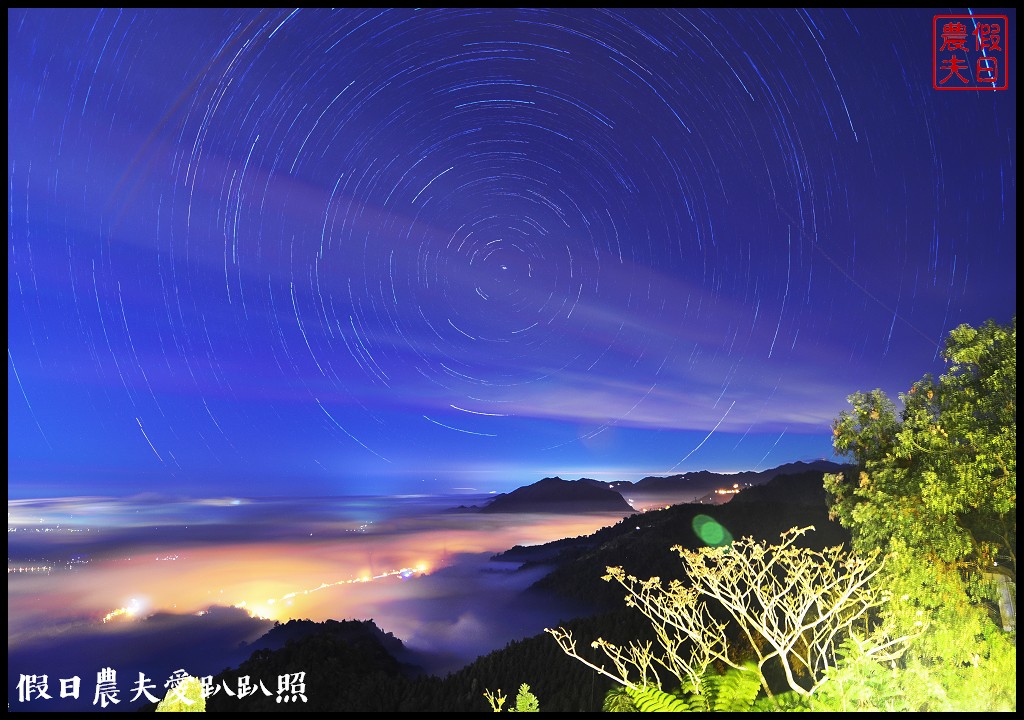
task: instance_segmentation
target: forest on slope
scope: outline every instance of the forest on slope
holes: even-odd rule
[[[292,711],[413,711],[456,712],[486,711],[485,689],[513,694],[524,681],[541,700],[543,711],[600,711],[604,696],[614,683],[567,656],[541,627],[535,636],[512,642],[441,679],[400,661],[401,642],[369,621],[324,621],[290,621],[272,631],[291,636],[279,650],[259,650],[238,668],[225,670],[213,678],[215,687],[236,689],[240,678],[272,678],[303,671],[306,701],[287,706]],[[710,521],[732,536],[775,541],[785,529],[814,525],[815,531],[801,538],[805,546],[817,548],[849,542],[849,533],[828,517],[821,470],[779,477],[762,486],[748,488],[723,505],[684,504],[632,515],[593,534],[530,548],[517,548],[513,556],[529,566],[534,558],[553,569],[526,592],[554,595],[573,600],[579,614],[558,623],[588,641],[599,636],[621,643],[650,636],[651,628],[644,616],[623,606],[621,592],[601,579],[607,565],[619,565],[639,577],[679,578],[683,569],[671,546],[698,547],[704,544],[698,531]],[[221,689],[207,700],[207,711],[222,712],[282,710],[275,686],[240,699]]]

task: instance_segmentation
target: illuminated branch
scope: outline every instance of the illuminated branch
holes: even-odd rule
[[[886,602],[867,585],[882,567],[876,552],[862,559],[835,547],[819,551],[795,546],[796,539],[813,528],[795,528],[781,535],[781,542],[774,546],[745,537],[726,547],[705,547],[695,551],[677,547],[689,583],[673,580],[666,586],[656,577],[643,582],[617,568],[609,568],[604,580],[617,582],[626,589],[625,602],[649,619],[658,644],[633,642],[623,648],[600,638],[592,646],[601,650],[614,666],[613,672],[580,656],[570,633],[562,628],[549,630],[563,651],[604,675],[632,689],[665,682],[670,675],[681,686],[700,692],[700,678],[714,661],[742,671],[750,670],[727,641],[726,624],[714,620],[704,599],[713,599],[727,612],[758,657],[757,668],[765,692],[772,695],[764,678],[764,665],[778,659],[790,690],[808,697],[820,686],[834,661],[834,648],[849,634],[855,622],[866,621],[870,611]],[[900,655],[908,638],[860,643],[868,655],[880,660]],[[801,684],[796,677],[810,677]]]

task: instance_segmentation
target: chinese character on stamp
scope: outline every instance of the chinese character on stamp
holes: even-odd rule
[[[1009,31],[1007,15],[934,15],[933,20],[933,88],[937,90],[1004,90],[1008,88],[1008,73]]]

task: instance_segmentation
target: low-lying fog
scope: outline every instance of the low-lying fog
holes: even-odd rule
[[[499,515],[449,511],[458,505],[481,504],[483,496],[434,497],[171,501],[159,498],[122,500],[87,498],[9,502],[9,701],[15,710],[91,710],[97,672],[108,666],[117,670],[122,703],[105,709],[127,710],[141,671],[156,685],[162,698],[164,680],[179,667],[196,676],[213,674],[248,657],[251,644],[279,620],[373,619],[378,627],[397,636],[428,671],[443,675],[514,639],[533,635],[559,620],[576,614],[573,607],[518,596],[543,570],[516,571],[517,565],[490,561],[491,554],[519,545],[532,545],[593,532],[620,519],[622,515]],[[19,703],[18,684],[23,675],[47,675],[51,698]],[[61,678],[81,677],[80,697],[60,700]]]

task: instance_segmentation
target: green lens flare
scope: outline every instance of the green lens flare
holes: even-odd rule
[[[706,544],[710,546],[726,546],[732,544],[733,538],[729,532],[719,523],[708,515],[701,514],[695,517],[693,521],[693,529],[697,536]]]

